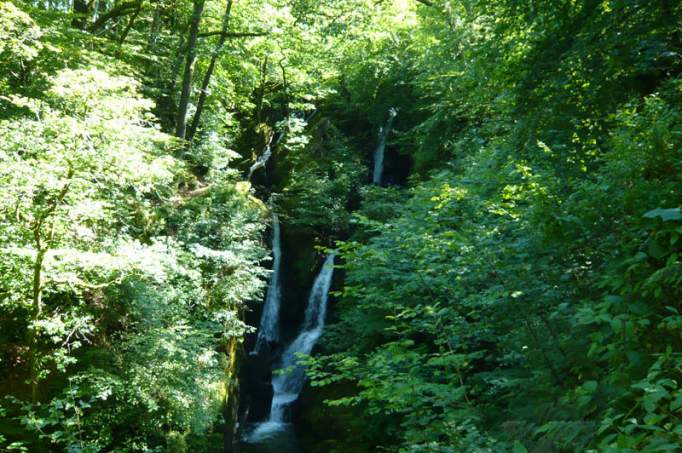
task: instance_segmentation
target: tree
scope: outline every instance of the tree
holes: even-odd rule
[[[91,6],[92,8],[93,3],[86,0],[74,0],[73,5],[73,11],[74,17],[72,21],[73,26],[79,29],[85,29],[89,21],[92,11]]]
[[[191,142],[199,126],[201,116],[208,93],[208,87],[220,54],[227,38],[227,36],[233,0],[227,0],[226,10],[223,19],[218,41],[213,51],[209,65],[206,70],[200,90],[200,94],[193,120],[187,138]]]
[[[180,96],[177,113],[175,135],[179,138],[185,138],[186,132],[187,113],[191,92],[194,67],[196,55],[196,48],[199,31],[199,27],[205,2],[205,0],[193,0],[193,10],[186,45],[185,63]]]
[[[34,109],[37,119],[22,119],[2,122],[0,130],[3,138],[2,152],[4,160],[0,179],[5,195],[2,206],[6,219],[3,223],[4,231],[15,239],[15,253],[30,255],[32,273],[30,315],[27,340],[30,357],[32,399],[39,400],[39,383],[49,371],[45,364],[51,360],[64,360],[57,365],[63,368],[71,359],[43,353],[45,337],[65,335],[60,349],[67,352],[75,339],[89,328],[75,320],[72,332],[60,331],[58,325],[61,321],[58,312],[45,312],[44,295],[47,289],[55,290],[55,274],[46,279],[46,261],[53,268],[66,259],[65,251],[72,246],[75,260],[82,246],[97,248],[97,241],[88,243],[89,232],[95,224],[100,228],[113,228],[114,219],[107,217],[105,205],[118,200],[104,201],[131,186],[144,193],[149,184],[171,179],[171,160],[154,152],[167,138],[154,129],[138,126],[141,116],[149,106],[148,102],[136,96],[134,83],[128,79],[115,79],[99,71],[64,71],[52,79],[51,106],[42,107],[36,101],[16,99],[17,104]],[[31,143],[30,153],[23,152],[27,143]]]

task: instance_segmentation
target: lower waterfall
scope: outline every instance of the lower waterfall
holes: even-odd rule
[[[279,317],[281,301],[281,285],[280,276],[282,256],[281,245],[281,237],[279,220],[276,214],[273,215],[272,230],[273,267],[261,318],[255,348],[253,353],[258,353],[268,343],[279,341]]]
[[[273,376],[272,383],[274,392],[268,421],[257,424],[245,437],[245,442],[256,443],[261,442],[286,429],[288,420],[288,411],[290,407],[298,398],[306,380],[305,369],[297,364],[299,354],[309,355],[323,332],[327,307],[328,297],[333,275],[335,254],[331,252],[326,258],[322,267],[314,282],[307,304],[304,321],[298,335],[284,350],[282,354],[273,367]]]

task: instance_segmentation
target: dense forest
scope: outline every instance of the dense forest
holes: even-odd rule
[[[682,445],[682,2],[667,0],[0,0],[0,452],[406,452],[676,452]]]

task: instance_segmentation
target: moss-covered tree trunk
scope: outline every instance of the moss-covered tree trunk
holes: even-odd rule
[[[229,340],[226,349],[228,360],[226,370],[225,388],[224,417],[225,421],[224,442],[224,452],[237,453],[236,444],[237,427],[239,403],[239,365],[241,361],[242,350],[241,345],[240,338],[234,337]]]
[[[47,251],[41,244],[40,233],[36,232],[37,253],[33,266],[32,310],[31,317],[31,324],[28,330],[28,345],[30,356],[30,372],[31,396],[34,403],[38,401],[39,397],[40,361],[37,345],[37,339],[36,324],[42,315],[43,307],[42,301],[43,285],[42,271],[45,255]]]

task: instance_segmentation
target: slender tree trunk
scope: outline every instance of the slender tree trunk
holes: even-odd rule
[[[43,286],[42,277],[42,272],[45,255],[47,250],[43,248],[39,231],[34,232],[37,250],[36,257],[33,267],[32,309],[31,320],[32,325],[28,329],[28,345],[30,353],[30,377],[32,402],[37,402],[39,398],[40,364],[40,360],[39,353],[37,349],[37,334],[35,325],[42,315],[43,308],[42,301]]]
[[[134,24],[135,20],[136,20],[140,13],[142,8],[143,2],[141,1],[138,5],[135,11],[132,16],[131,16],[127,25],[121,36],[120,41],[119,39],[119,44],[122,45],[125,41]]]
[[[193,11],[187,43],[187,49],[181,94],[178,108],[176,124],[176,131],[175,135],[180,138],[185,138],[186,130],[186,118],[192,82],[193,71],[194,67],[199,26],[205,2],[205,0],[194,0]]]
[[[188,134],[187,139],[191,141],[197,131],[203,109],[208,93],[208,87],[219,56],[226,40],[233,1],[234,0],[228,0],[224,17],[220,36],[212,55],[211,60],[204,77],[202,84],[196,111]]]
[[[165,75],[152,65],[148,65],[147,70],[147,75],[149,78],[156,79],[163,88],[162,93],[158,100],[159,116],[164,130],[173,133],[177,124],[177,108],[176,97],[178,81],[185,53],[185,33],[181,32],[178,38],[176,50],[172,56],[172,62],[169,70],[169,74]],[[154,49],[148,50],[153,53]]]
[[[283,88],[285,99],[285,104],[284,109],[288,118],[291,114],[289,107],[290,102],[289,87],[286,73],[286,69],[284,65],[285,58],[284,57],[278,62],[281,72],[283,84]]]
[[[172,96],[175,92],[180,71],[182,63],[185,46],[184,38],[180,37],[178,44],[178,50],[174,59],[173,63],[171,67],[171,74],[168,85],[169,91],[169,95]]]
[[[223,413],[225,421],[224,436],[224,452],[235,453],[235,445],[238,417],[239,399],[239,381],[238,372],[241,356],[243,352],[240,347],[241,343],[237,338],[229,338],[227,346],[228,365],[226,370],[225,393],[226,395],[223,408]]]
[[[155,48],[158,41],[159,34],[161,25],[161,16],[162,12],[163,4],[161,0],[155,0],[154,12],[152,22],[147,44],[148,49],[151,50]]]
[[[265,94],[268,62],[268,58],[266,55],[261,65],[261,79],[256,98],[256,121],[259,125],[262,121],[262,110],[263,102]]]
[[[53,244],[54,238],[54,223],[48,226],[47,222],[64,200],[69,190],[72,178],[76,172],[70,167],[66,176],[66,182],[63,187],[41,214],[37,218],[32,227],[36,256],[33,267],[31,324],[27,332],[27,342],[29,350],[30,364],[30,377],[32,401],[37,403],[39,396],[40,368],[40,354],[38,350],[38,339],[36,325],[37,321],[41,318],[43,310],[42,296],[44,287],[43,282],[43,267],[46,254]]]

